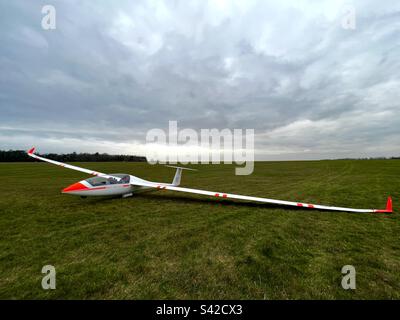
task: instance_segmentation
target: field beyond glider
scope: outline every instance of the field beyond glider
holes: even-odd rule
[[[234,176],[234,165],[189,165],[198,172],[183,172],[182,186],[215,191],[311,203],[358,208],[385,208],[387,196],[392,195],[394,214],[329,212],[251,203],[206,197],[163,190],[146,193],[127,198],[82,198],[60,194],[61,189],[88,176],[84,174],[43,163],[0,163],[0,299],[262,299],[400,299],[400,221],[399,217],[400,195],[400,160],[336,160],[332,161],[256,162],[253,175],[246,176]],[[77,165],[106,173],[128,173],[151,181],[172,182],[175,170],[162,166],[153,166],[143,163],[96,163],[77,163]],[[341,285],[341,267],[352,264],[356,270],[356,290],[344,290]],[[41,286],[42,275],[41,270],[44,265],[54,265],[57,273],[55,290],[43,290]]]

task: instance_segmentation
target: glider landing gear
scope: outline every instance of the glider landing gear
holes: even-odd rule
[[[127,194],[123,194],[122,197],[123,198],[125,198],[133,196],[133,193],[125,193]]]
[[[81,199],[86,199],[88,197],[86,196],[80,196]]]

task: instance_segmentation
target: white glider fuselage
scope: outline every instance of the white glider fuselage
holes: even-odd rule
[[[119,196],[130,195],[135,192],[141,192],[145,190],[154,190],[154,187],[150,186],[154,184],[156,188],[158,185],[172,186],[172,184],[162,184],[144,180],[129,174],[108,174],[111,176],[121,178],[118,182],[115,178],[95,177],[79,181],[63,189],[61,193],[82,196]],[[148,184],[149,186],[142,186],[139,184]]]

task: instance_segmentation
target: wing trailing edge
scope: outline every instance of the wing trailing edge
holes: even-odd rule
[[[288,206],[296,207],[304,209],[311,209],[331,211],[351,212],[360,213],[392,213],[392,201],[391,197],[388,198],[386,208],[382,210],[376,209],[362,209],[342,207],[331,206],[298,202],[289,201],[265,198],[241,195],[218,192],[209,191],[205,190],[193,189],[161,184],[146,183],[141,185],[143,186],[150,187],[163,190],[167,190],[188,193],[196,194],[220,198],[227,199],[245,200],[245,201],[265,203]]]

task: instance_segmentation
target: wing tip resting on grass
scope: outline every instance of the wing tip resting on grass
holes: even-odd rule
[[[381,210],[377,209],[373,211],[376,213],[393,213],[393,210],[392,199],[390,195],[387,200],[386,207],[385,209]]]

